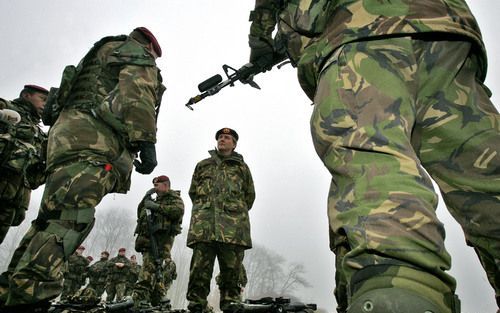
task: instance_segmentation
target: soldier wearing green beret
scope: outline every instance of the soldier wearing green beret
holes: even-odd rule
[[[25,252],[17,263],[16,269],[9,281],[10,286],[5,302],[11,311],[20,310],[28,311],[32,308],[47,307],[50,300],[61,292],[61,273],[62,265],[87,236],[94,224],[95,207],[107,193],[127,193],[133,166],[140,174],[150,174],[156,165],[156,118],[164,88],[156,60],[163,52],[150,30],[139,26],[128,35],[106,37],[95,43],[77,66],[66,66],[57,96],[47,103],[47,122],[53,122],[48,138],[47,161],[47,182],[39,213],[18,249]]]
[[[238,140],[238,134],[233,129],[223,128],[216,132],[217,149],[209,151],[210,157],[199,162],[196,166],[192,179],[189,194],[193,204],[191,219],[187,242],[188,247],[193,249],[187,295],[188,307],[191,312],[209,312],[207,297],[210,291],[210,285],[215,259],[218,259],[220,271],[220,280],[219,287],[221,296],[220,308],[225,311],[231,311],[231,303],[240,303],[240,289],[238,282],[245,250],[252,247],[250,228],[249,212],[255,199],[255,194],[253,182],[250,170],[240,154],[234,151]]]
[[[448,273],[452,263],[444,245],[445,230],[435,214],[438,199],[430,178],[435,180],[450,212],[463,228],[467,244],[474,248],[496,293],[497,301],[500,307],[500,183],[500,144],[500,117],[490,99],[491,93],[483,83],[486,75],[487,61],[485,48],[477,22],[464,0],[375,1],[367,0],[293,0],[289,1],[257,0],[250,16],[250,62],[268,71],[278,60],[288,57],[297,68],[301,87],[314,104],[310,127],[316,152],[332,175],[328,207],[331,249],[336,255],[336,296],[339,312],[424,312],[447,313],[460,311],[459,300],[455,294],[456,282]]]
[[[31,191],[37,188],[45,182],[45,153],[47,141],[47,136],[41,127],[41,113],[44,107],[48,92],[45,88],[35,85],[25,85],[17,99],[10,101],[0,99],[0,243],[2,243],[10,227],[20,225],[24,218],[29,205]]]

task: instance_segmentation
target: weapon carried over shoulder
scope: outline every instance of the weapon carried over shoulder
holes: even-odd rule
[[[156,238],[154,234],[155,231],[154,226],[154,222],[152,217],[152,213],[150,209],[146,207],[145,209],[147,226],[150,239],[151,251],[154,258],[155,268],[155,274],[157,281],[163,281],[162,265],[163,261],[160,255],[158,248],[158,244]],[[150,199],[153,200],[151,196],[150,194]]]
[[[222,81],[222,75],[217,74],[205,80],[198,85],[198,89],[201,93],[189,99],[186,105],[189,109],[193,110],[192,105],[202,100],[208,96],[211,96],[216,94],[225,87],[229,86],[233,87],[235,82],[239,81],[244,84],[248,84],[256,89],[260,89],[260,86],[253,80],[255,75],[256,75],[270,69],[276,64],[278,69],[290,61],[281,62],[285,60],[285,56],[274,59],[271,65],[266,68],[252,63],[247,63],[237,70],[229,65],[225,64],[222,67],[228,79]]]
[[[280,297],[274,299],[270,297],[266,297],[258,300],[251,300],[247,299],[244,303],[239,304],[239,309],[235,311],[238,313],[281,313],[292,312],[311,313],[317,309],[317,304],[305,304],[301,302],[293,302],[288,298],[284,298]]]

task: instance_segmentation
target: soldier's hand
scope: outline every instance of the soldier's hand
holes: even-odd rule
[[[274,64],[275,54],[274,48],[272,43],[268,42],[264,39],[253,36],[249,36],[249,45],[251,49],[250,56],[250,63],[251,63],[257,66],[264,72],[271,69]]]
[[[136,159],[133,163],[136,171],[142,174],[149,174],[153,171],[157,164],[155,145],[154,143],[143,141],[138,142],[139,153],[139,157],[140,161]]]
[[[157,203],[150,199],[146,199],[144,202],[144,206],[148,209],[152,210],[153,211],[159,209],[160,205],[160,204]]]
[[[150,196],[156,192],[156,189],[154,188],[152,188],[146,192],[146,196]]]
[[[124,267],[124,263],[118,262],[114,264],[116,265],[116,266],[120,268]]]
[[[21,121],[21,117],[19,113],[16,111],[9,109],[2,109],[4,110],[0,110],[0,120],[14,125],[20,122]]]

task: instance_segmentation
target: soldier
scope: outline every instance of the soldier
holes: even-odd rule
[[[87,269],[90,263],[88,259],[82,255],[85,248],[84,246],[79,246],[73,255],[69,257],[66,265],[67,267],[64,273],[64,277],[63,290],[61,294],[61,301],[66,301],[70,298],[74,296],[79,289],[85,284],[87,273]]]
[[[153,188],[149,190],[139,204],[137,212],[138,219],[135,232],[137,236],[135,244],[135,249],[143,254],[143,265],[133,294],[134,302],[138,306],[158,305],[162,300],[166,299],[167,292],[171,282],[171,250],[175,236],[181,232],[181,225],[184,212],[184,205],[180,195],[180,191],[171,189],[170,179],[164,175],[153,178]],[[150,239],[153,235],[159,251],[153,252],[153,247]],[[163,280],[159,280],[156,274],[158,270],[163,272]],[[157,256],[162,264],[162,269],[157,268],[159,262],[154,262]],[[149,221],[146,209],[151,212]]]
[[[48,90],[42,87],[34,85],[25,85],[18,98],[11,101],[0,99],[0,243],[2,243],[8,231],[10,226],[19,226],[24,219],[29,205],[31,191],[37,188],[45,182],[45,153],[47,141],[47,134],[40,128],[41,114],[47,98]]]
[[[312,1],[306,0],[288,1],[258,0],[250,16],[251,24],[249,42],[251,48],[250,61],[265,70],[287,55],[297,67],[300,85],[315,105],[311,120],[312,135],[316,151],[332,175],[328,209],[331,248],[336,255],[336,294],[339,312],[358,313],[366,302],[378,312],[434,312],[459,312],[459,302],[455,294],[455,281],[446,271],[450,269],[450,257],[444,246],[444,229],[435,212],[438,200],[428,174],[438,183],[447,207],[463,228],[467,243],[475,249],[500,302],[500,219],[499,184],[486,184],[500,179],[499,115],[489,98],[491,94],[483,84],[486,73],[486,53],[477,23],[464,0],[380,1]],[[279,31],[273,40],[272,33],[277,23]]]
[[[142,267],[137,262],[137,260],[136,255],[131,255],[130,258],[130,264],[131,262],[130,270],[128,274],[127,286],[126,288],[125,295],[127,296],[131,296],[139,276],[140,271]]]
[[[210,283],[216,256],[219,263],[221,277],[219,287],[221,296],[220,307],[223,311],[230,311],[232,302],[240,302],[240,289],[238,285],[238,278],[244,255],[245,249],[251,248],[249,211],[254,203],[255,194],[252,177],[249,169],[242,156],[235,151],[239,135],[233,129],[223,128],[216,132],[217,149],[209,151],[210,157],[199,162],[196,166],[192,179],[189,194],[193,204],[191,220],[187,241],[187,246],[193,249],[190,270],[190,275],[187,293],[188,307],[191,312],[208,312],[207,297],[210,291]]]
[[[149,174],[157,164],[155,148],[156,136],[156,121],[161,95],[164,90],[155,60],[162,52],[160,46],[152,33],[144,27],[138,27],[127,36],[105,37],[94,45],[76,68],[71,66],[66,67],[55,102],[47,109],[51,118],[60,114],[51,129],[48,140],[47,169],[49,175],[38,216],[17,249],[23,254],[11,278],[7,304],[11,310],[27,311],[32,307],[47,307],[51,299],[61,292],[61,266],[86,237],[93,227],[95,207],[106,194],[116,192],[125,193],[129,189],[131,172],[134,164],[138,173]],[[138,151],[140,160],[133,160]]]
[[[131,266],[130,260],[126,257],[126,249],[121,247],[118,251],[118,255],[110,260],[108,264],[108,282],[106,286],[107,299],[105,300],[108,302],[113,302],[116,295],[116,301],[118,302],[124,300],[127,284],[128,276]]]
[[[109,255],[109,251],[102,251],[100,256],[100,260],[96,262],[90,266],[88,271],[89,283],[89,287],[95,290],[97,297],[100,299],[105,290],[106,284],[108,280],[109,260],[108,262]]]

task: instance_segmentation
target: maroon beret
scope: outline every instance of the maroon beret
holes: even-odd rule
[[[81,245],[76,249],[79,250],[85,250],[85,247]]]
[[[91,262],[93,261],[93,257],[89,255],[88,257],[87,255],[87,259]]]
[[[102,251],[101,254],[107,254],[105,255],[109,256],[109,252],[107,251]]]
[[[153,179],[153,183],[165,182],[169,182],[170,181],[168,176],[164,175],[159,175],[161,176],[156,177]]]
[[[155,52],[158,56],[159,57],[161,57],[162,53],[162,50],[157,40],[151,31],[145,27],[138,27],[133,30],[141,32],[152,44]]]
[[[125,252],[127,250],[125,248],[121,248],[117,251],[121,252]]]
[[[28,85],[24,85],[24,89],[30,89],[30,90],[46,94],[50,93],[49,92],[48,90],[42,87],[37,85],[30,84]]]
[[[222,128],[216,132],[215,139],[218,140],[219,136],[222,134],[228,134],[234,137],[235,141],[238,141],[239,137],[236,131],[232,129],[228,128]]]

